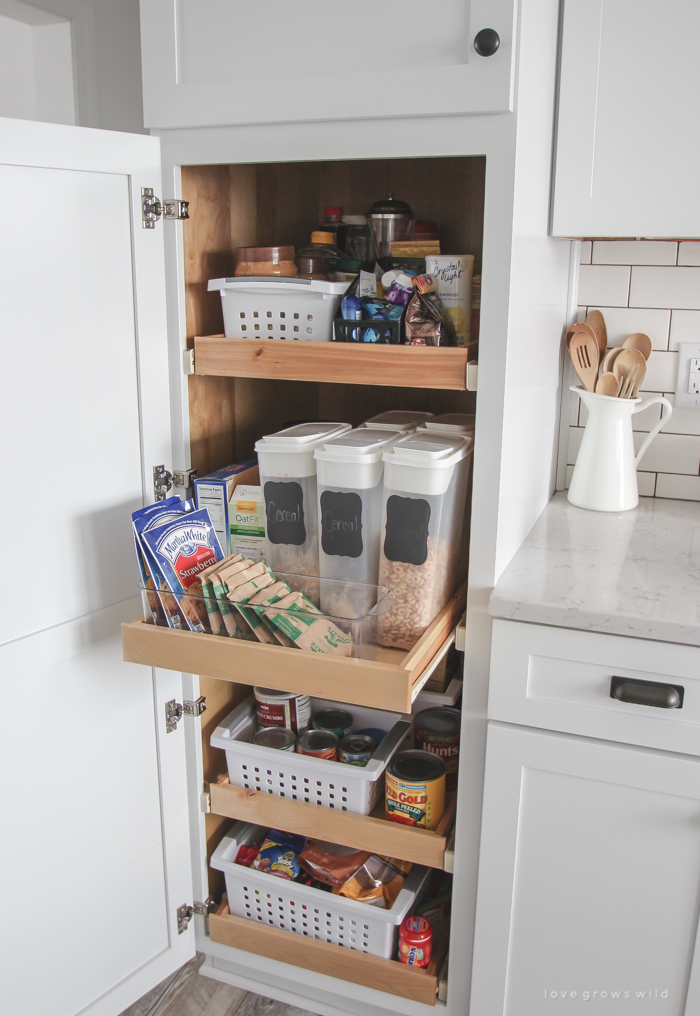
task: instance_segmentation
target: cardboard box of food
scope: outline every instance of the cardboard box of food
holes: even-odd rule
[[[221,547],[225,555],[233,553],[230,535],[230,503],[236,486],[241,484],[250,485],[259,484],[259,473],[256,459],[250,459],[216,471],[203,477],[194,479],[196,508],[207,508]]]

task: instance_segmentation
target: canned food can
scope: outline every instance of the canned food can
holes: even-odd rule
[[[446,791],[456,790],[458,775],[461,717],[460,711],[450,707],[437,707],[421,711],[415,717],[415,742],[418,749],[428,751],[442,758],[446,764]]]
[[[312,725],[314,729],[332,731],[340,740],[348,734],[353,723],[353,717],[351,713],[346,710],[335,708],[327,708],[314,713],[312,717]]]
[[[338,761],[345,763],[362,767],[366,766],[377,746],[376,741],[370,736],[358,734],[351,734],[343,738],[338,745]]]
[[[385,778],[386,782],[385,809],[387,819],[409,825],[434,830],[442,817],[445,805],[445,776],[446,768],[444,760],[431,752],[415,749],[396,753],[388,765]]]
[[[280,727],[269,727],[258,730],[253,739],[254,744],[283,751],[289,751],[294,752],[296,743],[296,735],[291,729]]]
[[[254,687],[257,717],[259,727],[285,727],[297,733],[309,726],[311,714],[310,709],[310,700],[308,696],[270,689]]]
[[[322,759],[337,760],[338,746],[338,737],[330,731],[322,730],[308,730],[298,736],[296,751],[300,754],[316,757]]]

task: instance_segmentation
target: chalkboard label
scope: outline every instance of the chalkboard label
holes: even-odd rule
[[[267,537],[272,544],[288,544],[300,546],[306,542],[306,531],[304,521],[303,492],[300,484],[294,481],[267,481],[264,486]]]
[[[400,497],[392,494],[387,501],[387,515],[384,545],[384,555],[388,560],[413,564],[419,566],[426,562],[428,550],[427,546],[431,509],[430,505],[425,499]]]
[[[324,553],[330,556],[339,556],[357,558],[361,556],[363,550],[362,531],[362,499],[356,492],[335,492],[324,490],[320,496],[321,518],[321,542]]]

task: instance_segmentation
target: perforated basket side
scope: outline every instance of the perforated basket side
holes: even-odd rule
[[[222,290],[221,294],[226,337],[261,338],[313,341],[330,341],[332,337],[332,322],[340,297],[308,292],[254,293]]]
[[[237,752],[226,750],[229,781],[235,785],[297,800],[361,814],[369,814],[383,787],[383,780],[369,781],[350,778],[354,769],[348,766],[339,771],[338,776],[328,776],[319,769],[314,772],[302,771],[294,761],[300,757],[290,752],[278,752],[281,757],[278,765],[261,763],[249,756],[243,756]]]

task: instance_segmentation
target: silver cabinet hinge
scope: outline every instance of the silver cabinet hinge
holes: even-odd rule
[[[182,704],[173,699],[165,703],[166,723],[166,734],[176,730],[177,725],[184,715],[199,717],[206,709],[206,700],[204,696],[200,696],[196,701],[192,701],[184,700]]]
[[[185,220],[189,218],[189,202],[179,199],[166,199],[162,202],[154,193],[153,188],[142,188],[142,228],[147,229],[154,229],[157,222],[161,217],[172,220]]]
[[[197,469],[175,469],[172,473],[166,469],[164,465],[162,464],[153,467],[153,476],[154,498],[156,502],[164,500],[167,496],[169,491],[175,486],[189,490],[192,486],[197,473]]]
[[[178,934],[184,933],[187,929],[192,918],[196,914],[206,917],[216,909],[216,904],[212,898],[209,896],[205,902],[194,901],[193,905],[183,904],[177,908],[177,922]]]

